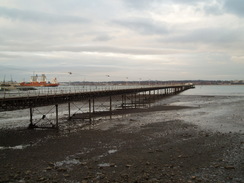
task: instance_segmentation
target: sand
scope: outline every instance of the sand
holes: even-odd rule
[[[244,182],[244,138],[243,134],[244,128],[244,115],[242,111],[244,107],[244,97],[206,96],[183,96],[179,95],[164,99],[155,103],[151,108],[130,112],[126,111],[118,116],[97,118],[92,125],[83,126],[90,123],[79,120],[70,121],[62,120],[59,131],[51,130],[28,130],[23,127],[13,128],[1,128],[0,133],[0,182],[79,182],[83,183],[90,182],[186,182]]]

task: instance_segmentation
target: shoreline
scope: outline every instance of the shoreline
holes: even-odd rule
[[[118,118],[108,119],[101,119],[91,127],[81,128],[78,122],[74,122],[65,128],[58,132],[50,130],[36,130],[12,129],[0,131],[1,137],[1,141],[0,146],[6,146],[13,147],[22,144],[27,146],[22,149],[0,149],[0,160],[2,163],[0,170],[0,182],[112,182],[234,182],[244,182],[244,175],[242,174],[244,170],[244,142],[243,131],[233,131],[225,132],[207,129],[199,125],[199,121],[211,127],[211,123],[205,123],[211,119],[222,120],[220,125],[217,122],[218,127],[225,125],[225,116],[232,115],[233,110],[236,114],[232,119],[237,121],[243,117],[241,110],[239,111],[234,109],[225,114],[226,110],[230,105],[240,107],[244,103],[238,99],[233,100],[228,97],[220,97],[179,96],[181,95],[164,99],[161,104],[160,101],[154,109],[139,111]]]

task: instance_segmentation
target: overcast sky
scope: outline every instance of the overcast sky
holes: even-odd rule
[[[18,81],[28,81],[32,74],[46,74],[50,80],[55,76],[60,81],[107,81],[130,80],[183,80],[187,79],[228,80],[244,79],[244,0],[0,0],[0,78],[12,79]],[[71,76],[68,72],[72,72]]]

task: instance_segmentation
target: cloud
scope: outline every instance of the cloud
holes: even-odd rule
[[[79,80],[79,75],[86,75],[87,80],[104,80],[106,74],[111,75],[111,80],[123,80],[127,77],[138,80],[138,78],[163,80],[174,79],[187,79],[196,78],[200,79],[213,78],[223,78],[228,75],[230,79],[243,74],[240,68],[243,68],[244,24],[241,10],[243,2],[235,0],[116,0],[112,1],[104,0],[89,1],[83,0],[44,0],[40,1],[24,0],[13,0],[1,2],[0,13],[0,62],[1,74],[19,72],[18,78],[29,78],[33,71],[53,74],[64,73],[59,81],[66,80],[68,70],[74,73],[72,80]]]
[[[220,27],[218,28],[206,28],[196,29],[185,33],[181,35],[169,37],[167,38],[162,38],[162,41],[178,42],[183,43],[195,43],[214,44],[226,44],[236,42],[238,42],[244,39],[244,34],[238,29],[233,28],[225,29],[224,29]]]
[[[116,20],[112,22],[118,25],[122,26],[126,28],[137,32],[141,34],[148,35],[159,35],[166,34],[168,33],[168,29],[166,25],[167,24],[165,24],[161,22],[156,22],[150,19],[142,18],[133,18],[135,19],[125,20]]]
[[[225,0],[224,6],[226,11],[229,11],[227,12],[235,14],[239,16],[244,16],[244,1],[242,0]]]
[[[106,34],[103,34],[96,36],[96,38],[92,40],[97,41],[103,41],[101,42],[105,41],[108,41],[112,39],[112,37]]]
[[[56,24],[69,23],[85,23],[89,22],[89,20],[85,18],[77,16],[65,15],[56,14],[52,14],[48,13],[31,11],[27,10],[23,10],[12,8],[10,8],[0,7],[0,17],[9,18],[7,19],[16,20],[26,21],[35,22],[40,22]]]

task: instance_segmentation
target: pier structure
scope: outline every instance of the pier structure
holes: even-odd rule
[[[179,93],[189,89],[194,88],[194,84],[186,84],[184,85],[158,86],[143,87],[139,88],[117,89],[113,90],[91,91],[71,93],[64,93],[44,95],[32,96],[18,97],[0,98],[0,112],[27,109],[29,109],[30,117],[30,121],[29,128],[38,128],[39,126],[33,121],[34,109],[39,107],[48,106],[53,106],[55,112],[55,116],[54,123],[51,122],[51,126],[45,126],[58,129],[59,125],[59,105],[67,104],[68,119],[87,119],[91,122],[92,119],[98,116],[111,116],[118,113],[119,110],[128,109],[132,109],[141,108],[146,106],[157,99],[167,96],[171,95],[175,95]],[[77,109],[75,112],[71,110],[71,105],[75,105]],[[43,114],[41,119],[45,119],[47,114]],[[74,104],[78,102],[82,103],[82,106],[78,105]]]

